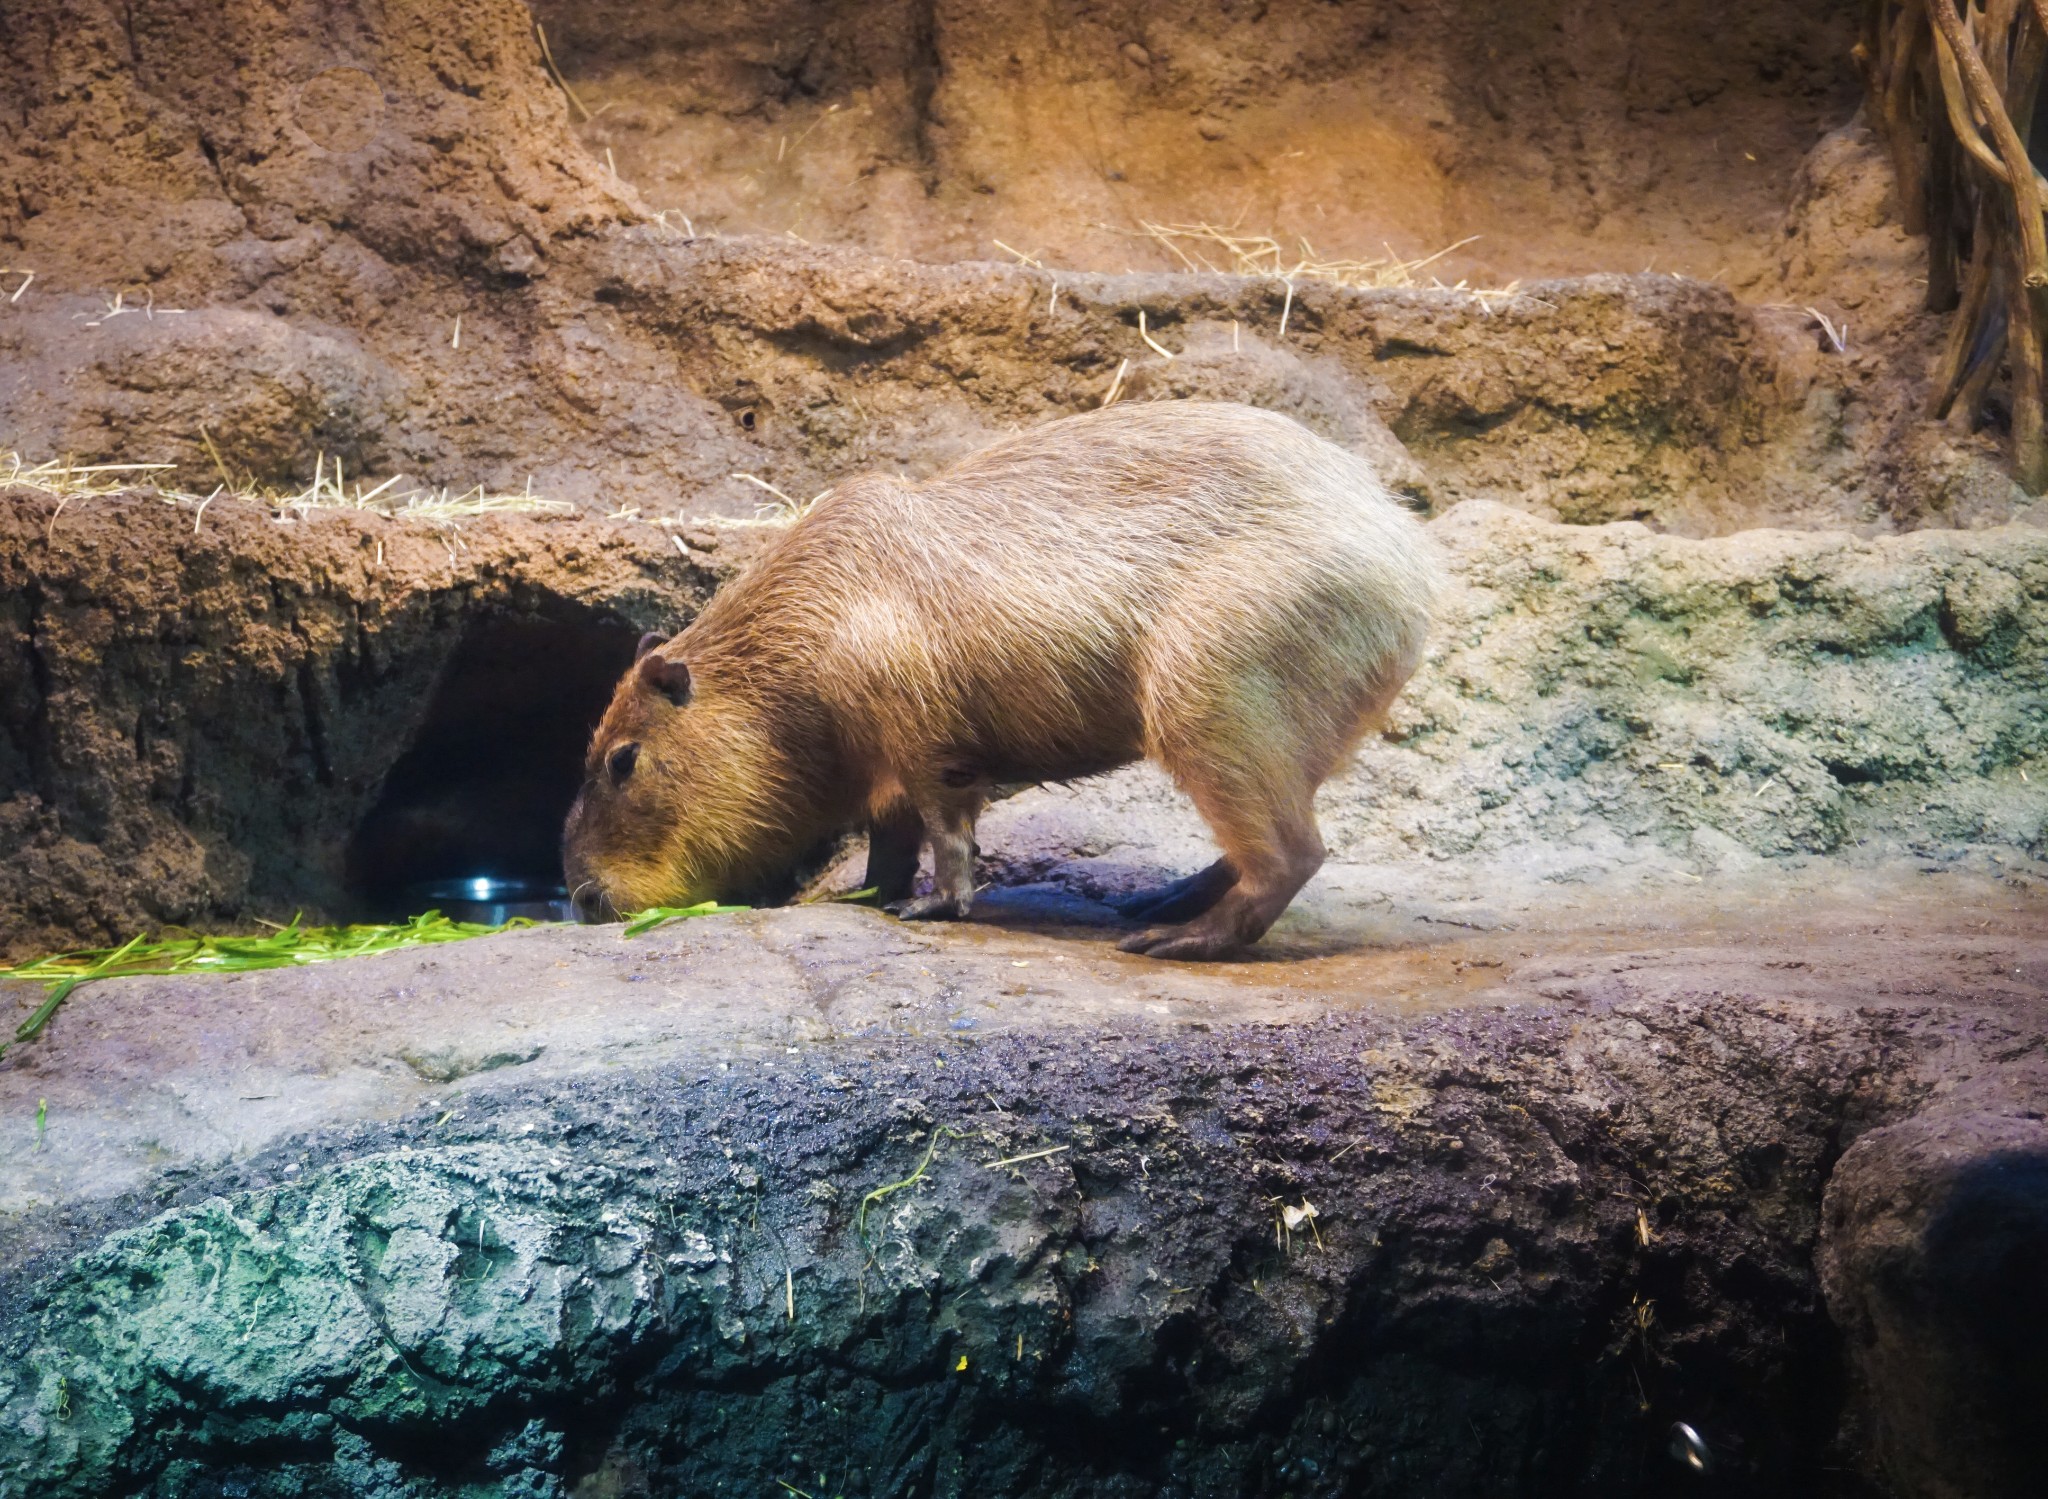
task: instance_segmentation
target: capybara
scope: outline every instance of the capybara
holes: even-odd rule
[[[902,918],[964,918],[974,898],[975,820],[992,785],[1082,778],[1148,756],[1167,770],[1211,825],[1223,855],[1204,871],[1125,904],[1145,926],[1120,945],[1161,958],[1204,959],[1232,953],[1263,935],[1325,858],[1311,798],[1381,715],[1420,660],[1438,578],[1426,534],[1360,459],[1280,415],[1224,402],[1118,404],[1009,436],[922,483],[873,474],[838,484],[671,640],[648,636],[595,734],[563,840],[568,883],[580,911],[590,918],[735,894],[788,869],[824,836],[865,823],[870,837],[866,882]],[[931,893],[912,898],[922,845],[932,847]]]

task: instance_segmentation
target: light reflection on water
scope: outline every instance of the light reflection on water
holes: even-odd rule
[[[422,882],[406,887],[404,894],[407,910],[417,912],[436,908],[454,920],[496,925],[519,916],[539,921],[572,921],[576,918],[565,888],[559,883],[525,879],[508,879],[485,875]]]

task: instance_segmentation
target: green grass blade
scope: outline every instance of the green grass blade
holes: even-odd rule
[[[59,980],[52,984],[43,1002],[15,1031],[15,1041],[31,1040],[39,1033],[73,990],[86,980],[84,976]]]
[[[713,899],[689,906],[681,907],[651,907],[628,916],[624,932],[625,937],[636,936],[671,921],[709,915],[729,914],[750,909],[739,905],[722,905]]]

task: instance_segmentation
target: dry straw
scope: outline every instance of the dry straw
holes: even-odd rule
[[[575,505],[534,495],[530,478],[522,491],[498,492],[481,485],[462,491],[417,486],[400,489],[402,474],[370,487],[347,478],[340,458],[317,454],[315,476],[307,487],[289,491],[258,484],[251,475],[232,471],[209,434],[202,429],[201,440],[222,481],[205,495],[170,486],[159,479],[176,466],[168,463],[77,464],[68,460],[31,463],[14,451],[0,451],[0,488],[23,488],[58,497],[61,502],[148,489],[164,502],[196,510],[195,530],[208,505],[222,497],[261,505],[282,519],[324,510],[348,510],[443,523],[498,514],[575,514]]]
[[[1098,226],[1111,232],[1152,240],[1189,272],[1226,274],[1280,280],[1287,286],[1290,305],[1296,284],[1311,280],[1341,287],[1376,289],[1426,287],[1465,294],[1488,306],[1514,300],[1519,294],[1519,282],[1499,288],[1474,288],[1462,280],[1448,285],[1437,278],[1420,279],[1418,273],[1479,238],[1471,235],[1419,258],[1403,259],[1387,247],[1384,257],[1324,257],[1303,237],[1294,237],[1295,251],[1290,251],[1276,235],[1247,233],[1235,225],[1220,226],[1206,222],[1166,223],[1142,220],[1138,231],[1121,230],[1109,225]]]

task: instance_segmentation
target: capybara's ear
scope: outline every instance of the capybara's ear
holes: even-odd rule
[[[636,662],[665,643],[667,638],[657,632],[647,632],[640,637],[634,658]]]
[[[667,698],[675,707],[682,707],[688,702],[691,690],[691,678],[687,662],[653,653],[641,657],[637,667],[637,675],[645,686]]]

